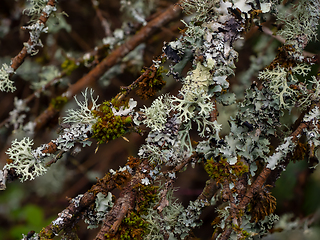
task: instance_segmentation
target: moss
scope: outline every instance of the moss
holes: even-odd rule
[[[154,71],[150,71],[147,77],[145,77],[142,81],[138,83],[138,89],[135,93],[142,99],[147,99],[151,97],[152,97],[165,86],[166,82],[163,80],[162,73],[167,72],[162,68],[164,67],[160,67]],[[146,71],[147,70],[142,70],[142,73]]]
[[[300,160],[304,160],[308,148],[307,147],[307,143],[303,143],[299,141],[292,155],[292,159],[294,162],[298,160],[298,161]]]
[[[133,188],[136,190],[136,210],[141,216],[141,214],[146,215],[147,213],[147,211],[150,205],[155,202],[158,198],[157,191],[158,187],[153,185],[144,185],[140,183]]]
[[[232,223],[232,228],[237,234],[237,239],[242,240],[247,239],[250,235],[250,233],[244,230],[242,229],[244,228],[240,228],[240,226],[233,224]]]
[[[39,234],[40,240],[43,240],[52,239],[55,235],[51,229],[49,229],[43,228],[40,232]],[[53,228],[55,227],[53,226],[52,226]]]
[[[206,171],[209,175],[212,178],[218,183],[223,183],[227,178],[228,182],[236,182],[239,177],[240,177],[249,170],[247,166],[239,160],[233,165],[230,165],[227,160],[228,159],[222,158],[217,162],[213,159],[212,158],[208,160],[204,167]]]
[[[267,68],[266,66],[267,69],[272,70],[280,66],[280,67],[285,68],[290,70],[291,68],[296,66],[297,64],[297,62],[290,56],[297,51],[296,50],[292,45],[285,45],[283,46],[278,48],[278,52],[276,57],[275,58],[270,64]]]
[[[75,62],[74,60],[67,58],[61,65],[62,70],[67,74],[65,75],[70,75],[73,71],[79,67],[80,65]]]
[[[260,220],[262,220],[267,216],[274,212],[276,208],[276,198],[271,194],[267,188],[272,186],[267,185],[257,192],[252,199],[247,209],[251,216],[251,218],[250,222],[257,222]]]
[[[93,113],[94,117],[98,119],[96,123],[92,126],[93,132],[93,137],[97,140],[99,144],[106,143],[111,140],[113,140],[122,136],[129,131],[131,126],[132,118],[131,116],[115,116],[112,110],[111,106],[114,106],[115,110],[119,110],[119,104],[113,100],[110,101],[112,102],[106,101],[101,105],[100,104],[99,110],[94,110]]]
[[[123,220],[117,232],[114,236],[112,236],[108,234],[105,236],[107,239],[118,240],[139,240],[144,238],[142,237],[146,234],[148,225],[146,221],[133,211],[129,213],[128,212],[127,217],[126,216]]]
[[[58,96],[55,98],[51,99],[51,103],[50,103],[53,108],[59,110],[68,102],[68,98],[66,97]]]
[[[148,209],[158,198],[157,191],[158,187],[151,185],[145,185],[138,183],[133,188],[136,193],[135,202],[135,209],[127,214],[127,216],[123,220],[116,234],[112,236],[111,235],[105,236],[109,239],[117,239],[123,240],[130,239],[143,239],[143,237],[148,231],[148,223],[142,218],[139,216],[147,214]],[[140,160],[136,158],[130,158],[128,161],[138,163]]]

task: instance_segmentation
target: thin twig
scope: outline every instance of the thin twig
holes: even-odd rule
[[[15,57],[11,59],[12,61],[11,67],[15,70],[13,71],[17,70],[24,61],[28,53],[27,52],[27,48],[25,45],[20,52]],[[41,15],[38,20],[40,23],[41,24],[45,25],[49,17],[49,16],[44,10],[41,14]],[[55,7],[56,0],[49,0],[47,4],[47,6]],[[30,37],[29,40],[28,39],[27,44],[31,46],[33,43]]]

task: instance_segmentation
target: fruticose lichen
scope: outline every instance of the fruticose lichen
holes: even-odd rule
[[[21,175],[21,182],[34,179],[34,178],[44,174],[48,170],[44,166],[43,162],[37,159],[34,152],[32,151],[31,147],[33,144],[33,140],[28,138],[23,138],[20,142],[16,139],[12,142],[12,146],[8,149],[6,153],[10,158],[9,162],[5,165],[4,169],[14,169],[18,175]]]
[[[78,101],[76,97],[75,96],[75,100],[80,109],[73,110],[75,109],[68,109],[67,112],[67,116],[63,118],[63,122],[66,123],[76,123],[93,124],[97,122],[97,120],[94,116],[92,112],[92,111],[97,110],[100,105],[101,104],[97,104],[98,96],[95,100],[92,93],[94,93],[93,89],[90,89],[90,98],[89,100],[89,96],[87,96],[88,89],[86,89],[82,94],[84,98],[84,101]],[[89,108],[90,101],[91,101],[91,107]]]
[[[4,63],[2,66],[2,67],[0,70],[0,91],[13,92],[17,89],[16,88],[13,84],[14,82],[11,80],[9,78],[11,74],[15,73],[13,69],[11,67]]]

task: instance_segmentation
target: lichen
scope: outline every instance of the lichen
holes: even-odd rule
[[[318,11],[320,4],[319,0],[312,1],[302,0],[295,6],[292,12],[288,13],[287,11],[284,13],[278,15],[278,20],[284,24],[284,28],[278,31],[278,34],[287,40],[287,43],[295,42],[299,44],[297,46],[302,48],[305,46],[305,42],[304,38],[308,41],[316,38],[317,34],[317,28],[319,21],[319,11]]]
[[[88,96],[87,97],[88,88],[86,88],[86,89],[82,94],[84,98],[84,101],[78,101],[76,97],[75,96],[75,100],[80,109],[75,110],[73,109],[68,109],[67,112],[67,116],[63,118],[63,122],[66,123],[76,123],[93,124],[97,122],[97,120],[93,114],[92,112],[97,110],[100,105],[98,103],[97,105],[98,96],[95,100],[93,96],[94,91],[90,88],[90,100]],[[89,109],[89,100],[90,102],[91,100],[91,106]]]
[[[2,66],[2,67],[0,70],[0,91],[10,92],[14,92],[16,89],[16,87],[12,84],[15,83],[11,80],[9,78],[11,74],[15,73],[14,71],[11,67],[4,63]]]
[[[112,195],[109,191],[107,196],[106,196],[100,192],[96,195],[95,206],[94,210],[86,212],[84,221],[88,224],[87,228],[89,229],[93,229],[98,227],[103,221],[105,217],[105,216],[112,207],[113,203]]]
[[[143,113],[144,112],[146,118],[142,121],[147,127],[151,128],[152,131],[160,131],[166,127],[164,126],[167,121],[167,117],[169,113],[170,109],[169,95],[163,95],[154,100],[152,104],[149,108],[140,109]]]
[[[21,176],[20,178],[21,182],[28,180],[32,180],[39,176],[43,175],[47,170],[44,165],[43,162],[37,159],[36,158],[31,148],[33,144],[33,140],[28,138],[23,138],[20,142],[16,139],[13,141],[11,146],[6,152],[6,153],[12,161],[11,163],[7,163],[4,167],[4,169],[14,169],[17,174]]]
[[[206,164],[205,164],[204,168],[210,177],[214,179],[216,182],[221,184],[225,182],[226,181],[230,183],[231,182],[235,183],[238,179],[240,177],[245,173],[249,171],[248,167],[244,163],[239,160],[234,164],[233,165],[229,164],[227,160],[222,158],[217,161],[216,161],[212,159],[207,160]]]

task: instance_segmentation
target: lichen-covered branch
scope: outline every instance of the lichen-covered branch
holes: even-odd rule
[[[43,46],[40,39],[40,34],[43,32],[47,32],[45,25],[51,13],[56,11],[56,0],[48,0],[46,5],[41,10],[41,14],[38,20],[34,22],[30,25],[22,28],[29,30],[30,37],[28,41],[24,45],[22,49],[15,57],[11,59],[11,63],[9,68],[5,63],[0,71],[0,91],[8,91],[12,92],[16,90],[16,86],[13,86],[13,82],[9,79],[12,74],[16,71],[23,62],[27,55],[34,55],[38,52],[37,47],[41,47]]]
[[[57,87],[59,94],[39,116],[33,119],[36,131],[43,128],[53,116],[58,115],[62,105],[85,88],[82,94],[83,100],[75,97],[77,107],[66,110],[67,116],[63,117],[59,134],[39,147],[33,148],[34,140],[30,137],[13,140],[11,146],[5,151],[8,157],[0,176],[0,188],[4,190],[8,181],[18,178],[22,181],[32,180],[43,174],[66,153],[77,151],[91,145],[92,140],[96,142],[95,159],[100,172],[109,172],[84,194],[71,199],[68,207],[59,213],[57,218],[39,233],[30,232],[25,238],[30,240],[50,239],[57,235],[70,239],[75,238],[76,226],[82,218],[90,229],[100,227],[96,240],[113,239],[175,239],[179,240],[192,238],[194,230],[202,225],[204,208],[210,211],[212,239],[242,239],[261,238],[270,233],[279,217],[276,213],[276,200],[271,191],[281,173],[288,168],[289,163],[299,160],[314,161],[319,154],[320,142],[320,77],[315,72],[317,59],[305,51],[307,44],[315,40],[319,19],[320,0],[311,1],[303,0],[296,2],[294,6],[280,6],[275,1],[219,0],[184,0],[169,6],[161,12],[152,8],[157,4],[169,4],[163,1],[122,0],[118,6],[127,22],[114,32],[102,14],[103,2],[91,1],[94,15],[98,14],[105,36],[102,58],[97,51],[95,56],[86,53],[84,66],[92,69],[87,73],[79,71],[82,77],[67,86],[67,90]],[[106,71],[118,76],[128,74],[124,69],[137,63],[118,65],[142,49],[145,42],[148,50],[157,40],[148,41],[156,32],[179,16],[181,11],[190,16],[182,19],[183,26],[179,36],[161,43],[162,53],[157,53],[149,59],[148,67],[143,67],[140,76],[126,82],[127,87],[118,79],[114,79],[120,91],[117,95],[103,99],[96,97],[93,90],[85,87],[99,88],[99,92],[108,91],[97,84]],[[25,48],[26,53],[35,54],[40,43],[39,37],[49,13],[44,15],[42,9],[53,10],[54,1],[41,0],[32,11],[42,16],[26,29],[30,30],[30,39]],[[258,30],[264,46],[252,57],[250,69],[239,78],[235,68],[244,64],[238,61],[240,53],[248,56],[251,51],[239,51],[241,40],[247,44],[246,36],[253,27],[256,35]],[[111,155],[116,155],[115,165],[121,162],[120,155],[100,152],[100,148],[118,138],[124,139],[126,144],[140,142],[136,149],[130,147],[130,155],[118,170],[109,169]],[[190,167],[195,168],[196,177],[200,182],[191,200],[184,206],[176,196],[175,187],[179,183],[178,179],[187,180]],[[19,117],[26,105],[15,99],[16,111],[12,112],[13,125],[16,131],[27,116]],[[63,71],[68,76],[79,67],[74,58],[65,53],[66,59],[62,65]],[[0,75],[8,80],[8,75],[16,70],[13,66],[3,65]],[[274,34],[282,45],[278,47],[273,41],[270,30],[271,24],[278,24],[278,30]],[[80,165],[83,178],[89,178],[89,170],[93,163],[88,163],[88,174],[83,170],[86,163]],[[138,140],[137,136],[123,136],[133,132],[144,135],[145,139]],[[165,86],[166,80],[174,86],[171,93]],[[244,91],[242,95],[236,89],[238,83]],[[120,148],[120,143],[116,142],[114,148]],[[135,26],[142,28],[136,32]],[[130,20],[138,23],[133,26]],[[140,60],[146,56],[141,53]],[[128,154],[121,149],[121,154]],[[148,18],[152,12],[157,12]]]

